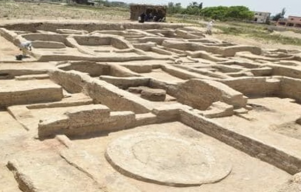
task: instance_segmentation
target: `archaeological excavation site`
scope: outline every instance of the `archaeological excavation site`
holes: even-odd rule
[[[189,25],[161,23],[124,23],[36,21],[26,22],[14,22],[0,23],[0,192],[297,192],[301,190],[301,50],[269,49],[223,41],[204,34],[204,29]],[[21,60],[15,58],[20,52],[19,44],[27,41],[32,43],[32,49],[27,57]]]

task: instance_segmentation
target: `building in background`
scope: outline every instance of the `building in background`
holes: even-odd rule
[[[131,16],[130,17],[131,20],[138,20],[138,17],[143,13],[145,13],[147,15],[151,13],[152,15],[157,16],[161,18],[166,17],[167,9],[167,7],[165,6],[148,5],[140,4],[131,4],[130,7]]]
[[[272,13],[266,12],[254,12],[254,17],[253,21],[257,23],[267,23],[269,21],[271,14]]]
[[[294,27],[298,27],[301,28],[301,17],[295,16],[289,16],[287,19],[283,18],[278,20],[277,25],[280,26]]]

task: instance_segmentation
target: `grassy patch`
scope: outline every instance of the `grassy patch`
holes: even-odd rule
[[[229,22],[217,22],[214,24],[214,28],[219,29],[223,35],[224,34],[235,36],[239,36],[246,37],[259,40],[260,41],[266,42],[277,43],[287,45],[294,45],[301,46],[301,39],[292,37],[286,37],[279,34],[275,34],[271,33],[267,30],[268,26],[267,25],[259,24],[248,23],[236,22],[231,22],[227,21]],[[184,18],[176,17],[171,17],[167,19],[169,20],[167,21],[175,22],[186,23],[201,27],[206,27],[206,22],[200,22],[200,20],[185,19],[187,18],[183,17]]]
[[[233,27],[217,26],[215,27],[219,29],[225,34],[232,35],[238,35],[243,34],[243,30],[239,29],[241,28]]]
[[[66,4],[66,8],[70,8],[81,9],[95,11],[108,11],[125,12],[129,12],[129,8],[117,7],[113,7],[95,6],[84,5],[76,4],[70,5],[72,4],[68,4],[67,6]]]
[[[266,26],[268,25],[261,24],[251,23],[235,22],[226,22],[226,24],[229,24],[227,25],[232,26],[244,28],[250,28],[254,30],[254,29],[259,30],[263,30],[268,27]]]
[[[201,23],[197,20],[192,20],[184,18],[172,17],[167,17],[167,21],[173,23],[181,23],[188,24],[199,27],[206,27],[206,24],[202,23]]]
[[[250,37],[251,38],[260,40],[265,42],[269,42],[282,44],[287,45],[296,45],[301,46],[301,39],[297,38],[289,37],[281,36],[283,35],[269,33],[264,27],[260,28],[252,27],[253,26],[239,27],[228,26],[230,27],[222,26],[218,26],[218,25],[215,27],[221,30],[223,34],[231,35],[240,36]]]
[[[0,19],[52,19],[56,18],[57,19],[66,19],[89,20],[101,20],[105,21],[116,20],[125,20],[129,19],[130,14],[128,9],[124,8],[110,7],[99,7],[79,5],[66,5],[55,3],[40,3],[18,2],[4,2],[0,0]]]
[[[251,37],[253,37],[261,39],[265,41],[271,42],[278,43],[286,45],[296,45],[301,46],[301,39],[297,38],[287,37],[281,35],[275,34],[260,33],[256,33],[254,34],[250,34]]]

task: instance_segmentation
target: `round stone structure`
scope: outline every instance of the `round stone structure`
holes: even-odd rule
[[[192,142],[184,139],[184,138],[172,136],[166,133],[154,132],[143,132],[124,136],[123,136],[110,143],[106,150],[106,158],[115,169],[128,176],[141,180],[160,184],[176,186],[194,186],[209,183],[213,183],[221,180],[227,176],[231,171],[232,166],[226,159],[225,157],[217,156],[206,143]]]

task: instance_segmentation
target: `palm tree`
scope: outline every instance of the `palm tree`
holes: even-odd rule
[[[284,7],[281,12],[275,15],[272,19],[273,21],[277,21],[282,18],[284,18],[284,17],[286,13],[286,9]]]
[[[286,14],[286,8],[283,8],[281,12],[282,19],[283,17],[284,19],[284,15]]]

